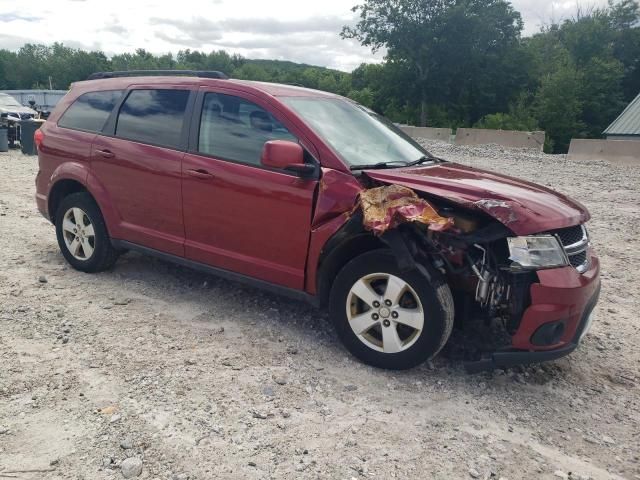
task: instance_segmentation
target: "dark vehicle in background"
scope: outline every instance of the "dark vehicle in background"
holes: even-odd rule
[[[75,83],[36,136],[40,168],[37,179],[37,208],[54,223],[61,251],[72,267],[88,273],[110,269],[122,251],[135,250],[233,279],[240,280],[328,308],[340,338],[349,351],[368,364],[391,369],[410,368],[436,355],[448,340],[456,319],[478,315],[501,319],[510,340],[468,367],[473,371],[556,359],[573,351],[589,328],[600,289],[599,262],[591,247],[586,227],[590,215],[581,204],[549,189],[497,173],[474,169],[436,158],[385,119],[350,100],[332,94],[291,86],[229,79],[216,72],[182,72],[183,76],[134,76],[121,72],[94,75],[87,81]]]
[[[10,95],[4,93],[0,93],[0,128],[4,128],[8,129],[8,143],[10,148],[13,148],[20,137],[20,122],[27,120],[34,119],[38,115],[36,111],[28,107],[22,105]]]

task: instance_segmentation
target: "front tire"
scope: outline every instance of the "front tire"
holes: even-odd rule
[[[349,262],[339,273],[331,290],[329,306],[331,317],[341,341],[352,354],[365,363],[380,368],[399,370],[412,368],[435,356],[443,348],[451,333],[454,319],[453,299],[449,287],[437,271],[428,271],[430,279],[418,270],[401,272],[392,253],[387,250],[375,250],[361,255]]]
[[[104,219],[96,202],[88,192],[77,192],[64,198],[57,209],[55,220],[57,240],[62,254],[70,265],[77,270],[89,273],[93,273],[106,270],[113,266],[118,257],[118,253],[111,244]]]

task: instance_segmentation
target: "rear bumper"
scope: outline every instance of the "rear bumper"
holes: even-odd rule
[[[531,286],[531,304],[525,311],[518,329],[512,337],[512,344],[509,349],[494,352],[479,361],[466,364],[467,371],[472,373],[499,368],[508,368],[518,365],[538,363],[555,360],[570,354],[577,348],[585,332],[590,326],[593,311],[598,301],[600,292],[599,263],[598,258],[590,252],[591,262],[589,270],[580,275],[573,267],[538,271],[539,282]],[[561,333],[554,344],[541,346],[535,336],[546,325],[561,326]]]
[[[35,197],[38,210],[42,215],[46,219],[51,221],[48,210],[47,199],[47,198],[44,194],[37,193]]]

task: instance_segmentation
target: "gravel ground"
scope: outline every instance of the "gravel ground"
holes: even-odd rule
[[[33,198],[37,159],[13,153],[0,156],[0,478],[41,479],[158,479],[313,478],[350,479],[387,478],[481,479],[640,478],[640,357],[637,312],[640,306],[640,168],[610,166],[604,162],[576,163],[562,157],[490,147],[460,147],[431,143],[432,152],[449,159],[530,179],[570,194],[588,206],[594,216],[589,228],[602,260],[604,286],[595,325],[578,352],[549,365],[467,376],[458,358],[446,355],[412,371],[397,373],[376,370],[357,363],[340,346],[323,313],[301,304],[136,254],[125,254],[111,272],[89,275],[69,269],[58,250],[53,229],[37,212]]]

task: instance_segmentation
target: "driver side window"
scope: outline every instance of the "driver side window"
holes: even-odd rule
[[[298,142],[297,138],[293,135],[267,111],[255,104],[242,98],[230,95],[215,93],[207,93],[205,97],[200,122],[198,149],[200,153],[223,159],[256,166],[260,165],[261,152],[265,143],[272,140],[285,140]]]

